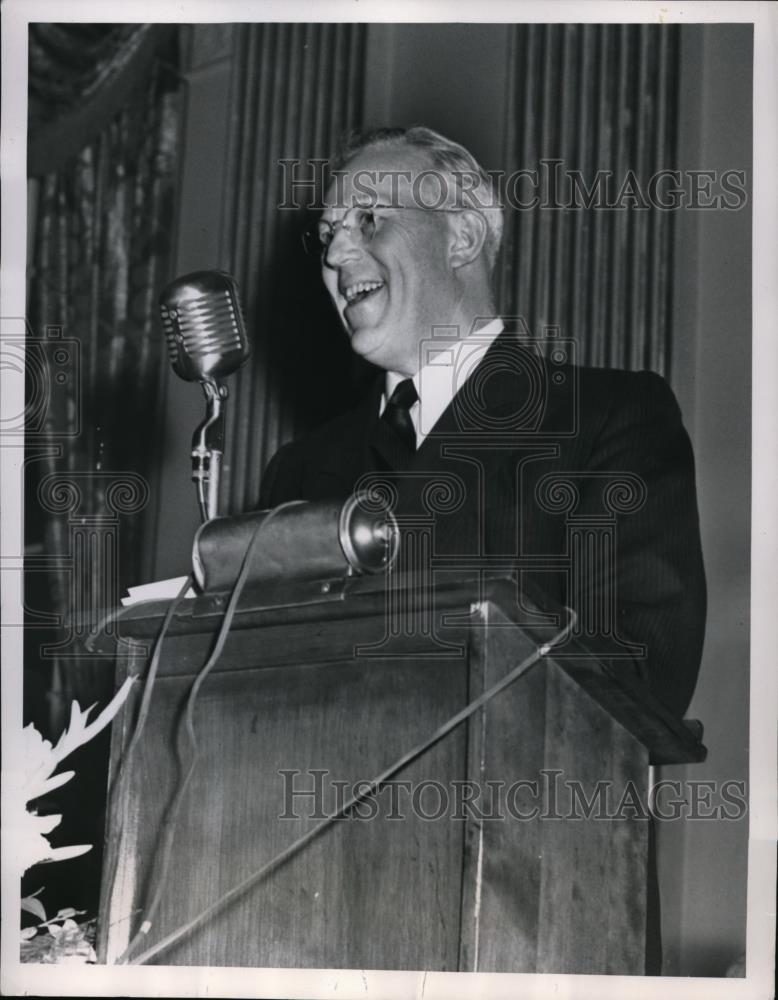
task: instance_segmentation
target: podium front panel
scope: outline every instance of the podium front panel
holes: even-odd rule
[[[199,760],[181,809],[162,902],[145,947],[183,923],[271,859],[337,807],[359,782],[367,782],[457,711],[466,702],[468,679],[467,634],[463,631],[452,656],[354,656],[354,644],[372,645],[381,637],[381,617],[313,633],[309,625],[283,628],[283,638],[254,629],[231,634],[217,669],[205,681],[194,710]],[[465,771],[467,728],[462,727],[397,776],[407,785],[387,790],[332,826],[236,902],[160,957],[160,963],[182,965],[345,968],[457,968],[464,823],[423,818],[441,810],[437,787],[449,788]],[[154,893],[154,862],[168,818],[164,814],[182,774],[175,761],[174,733],[195,673],[189,668],[203,663],[208,649],[199,636],[172,636],[165,644],[165,660],[174,670],[158,676],[150,713],[134,761],[124,812],[141,814],[132,838],[124,838],[121,853],[134,859],[130,891],[134,910]],[[119,950],[127,935],[116,932],[111,951]],[[414,815],[414,793],[421,815]]]

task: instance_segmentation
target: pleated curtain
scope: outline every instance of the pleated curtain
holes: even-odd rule
[[[524,24],[512,29],[506,121],[506,171],[538,171],[537,186],[527,179],[515,187],[514,200],[527,205],[537,193],[538,205],[533,208],[509,207],[499,286],[503,311],[524,317],[533,336],[543,337],[545,328],[558,328],[557,336],[575,339],[577,361],[596,366],[655,370],[669,377],[672,367],[671,325],[674,212],[644,204],[652,175],[676,167],[679,41],[677,25]],[[568,174],[575,171],[592,196],[592,207],[586,207],[587,194],[571,205]],[[595,187],[599,170],[609,188],[600,200]]]
[[[366,25],[349,24],[256,24],[240,26],[232,75],[228,179],[225,196],[222,258],[238,281],[254,349],[252,361],[237,375],[228,414],[227,447],[222,488],[222,510],[233,512],[257,507],[261,472],[280,444],[350,405],[355,393],[354,366],[348,344],[321,285],[318,262],[305,256],[300,235],[316,214],[310,206],[317,194],[298,186],[295,206],[288,197],[291,179],[304,183],[322,175],[313,162],[329,158],[346,132],[361,125]]]

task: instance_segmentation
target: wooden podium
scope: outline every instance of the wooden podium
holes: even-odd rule
[[[594,658],[581,641],[569,641],[545,657],[407,768],[354,815],[338,821],[212,919],[153,960],[162,965],[454,970],[467,971],[640,974],[644,972],[648,843],[648,764],[703,760],[705,751],[693,729],[673,718],[634,677],[634,667]],[[340,804],[356,782],[371,780],[559,631],[566,622],[540,615],[510,577],[453,578],[430,591],[411,592],[381,578],[293,584],[244,594],[221,657],[202,687],[194,712],[200,759],[181,809],[162,902],[144,947],[153,945],[271,859]],[[99,959],[111,963],[125,948],[154,890],[151,871],[167,807],[180,779],[175,750],[176,727],[194,677],[207,659],[225,609],[222,595],[183,602],[165,641],[150,713],[120,798],[106,823],[106,870],[118,873],[112,887],[104,883],[99,922]],[[118,678],[142,673],[167,606],[144,603],[122,620],[117,648]],[[114,775],[131,732],[142,688],[140,683],[112,733],[111,771]]]

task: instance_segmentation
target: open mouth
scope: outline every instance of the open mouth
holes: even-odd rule
[[[364,301],[381,290],[385,286],[383,281],[376,280],[374,281],[363,281],[357,282],[349,286],[344,290],[343,294],[348,306],[352,306]]]

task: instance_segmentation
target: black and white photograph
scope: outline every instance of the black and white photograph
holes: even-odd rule
[[[7,1],[3,6],[2,267],[0,294],[3,633],[2,993],[11,995],[436,998],[774,996],[776,912],[776,685],[773,650],[777,412],[774,402],[778,202],[778,15],[772,3],[312,3]]]

